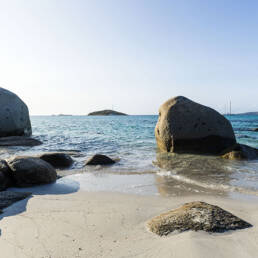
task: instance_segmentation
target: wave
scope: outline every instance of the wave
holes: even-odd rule
[[[207,183],[188,178],[188,177],[181,175],[178,174],[172,171],[160,171],[156,173],[160,176],[172,178],[180,182],[196,186],[211,190],[227,192],[236,192],[248,195],[253,195],[258,196],[258,191],[256,190],[248,189],[241,187],[228,185],[222,184],[211,183]]]

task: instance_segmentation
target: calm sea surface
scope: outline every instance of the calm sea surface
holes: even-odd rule
[[[20,147],[4,148],[0,149],[0,155],[3,159],[13,155],[35,155],[39,153],[53,151],[74,151],[79,154],[74,157],[76,161],[72,168],[77,174],[60,179],[58,183],[68,183],[67,179],[80,181],[80,187],[85,190],[110,190],[141,194],[180,195],[201,193],[223,195],[243,195],[258,196],[258,161],[229,161],[216,157],[192,155],[176,155],[157,153],[154,131],[158,116],[107,116],[99,117],[77,116],[32,116],[33,137],[43,141],[43,145],[30,148]],[[227,117],[232,123],[238,142],[258,148],[258,133],[250,129],[258,126],[258,116],[244,116],[236,115]],[[83,167],[84,162],[91,156],[97,153],[105,154],[120,161],[114,165],[107,167]]]

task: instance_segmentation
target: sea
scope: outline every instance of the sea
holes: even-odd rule
[[[34,156],[46,152],[65,152],[71,154],[75,162],[69,170],[59,171],[64,176],[56,181],[55,185],[61,192],[68,188],[70,192],[79,190],[92,191],[110,191],[145,195],[178,196],[206,194],[234,198],[258,198],[258,160],[244,161],[229,161],[220,157],[183,154],[174,154],[160,153],[156,146],[154,131],[158,116],[154,115],[140,115],[138,116],[31,116],[33,137],[43,142],[41,146],[29,147],[9,147],[0,149],[0,158],[7,159],[12,156],[29,155]],[[258,127],[258,115],[230,115],[225,117],[231,122],[238,142],[247,145],[258,148],[258,132],[251,130]],[[117,161],[113,166],[85,166],[85,162],[93,155],[97,153],[107,155]],[[41,191],[45,193],[51,189],[47,187]]]

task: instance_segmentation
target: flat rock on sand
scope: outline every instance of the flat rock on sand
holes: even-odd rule
[[[149,230],[156,234],[160,236],[168,235],[170,233],[177,231],[181,232],[189,230],[197,231],[202,230],[208,232],[216,232],[221,233],[230,230],[242,229],[247,228],[252,226],[252,225],[217,206],[211,205],[207,203],[203,202],[192,202],[185,204],[181,207],[177,209],[164,213],[154,218],[147,222],[147,226]]]
[[[7,137],[1,137],[0,140],[0,146],[37,146],[42,144],[42,142],[33,138],[24,136],[9,136]]]
[[[1,209],[5,208],[16,202],[24,199],[30,196],[32,194],[28,192],[17,192],[7,191],[3,191],[1,192],[0,193],[0,211],[1,213]]]

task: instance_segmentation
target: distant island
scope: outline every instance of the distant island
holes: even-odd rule
[[[59,115],[54,114],[51,116],[74,116],[70,114],[57,114]]]
[[[236,115],[258,115],[258,112],[246,112],[244,113],[240,113]]]
[[[88,116],[108,116],[117,115],[121,115],[126,116],[127,114],[120,112],[112,110],[100,110],[102,111],[97,111],[89,113]]]
[[[229,113],[225,114],[223,115],[229,115],[233,116],[238,115],[258,115],[258,112],[244,112],[246,113],[241,113],[227,114]]]

